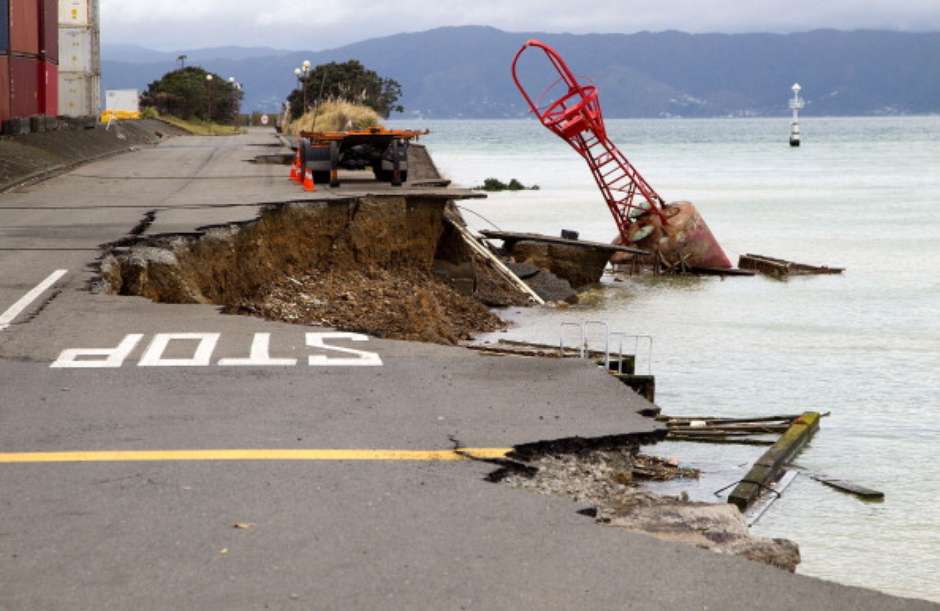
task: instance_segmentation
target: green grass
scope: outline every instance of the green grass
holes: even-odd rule
[[[160,115],[159,119],[169,124],[184,130],[194,135],[207,136],[225,136],[236,135],[245,132],[242,128],[231,125],[225,125],[208,122],[182,119],[168,115]]]

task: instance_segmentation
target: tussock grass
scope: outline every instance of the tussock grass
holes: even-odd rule
[[[365,129],[380,125],[380,117],[377,112],[370,107],[349,102],[344,100],[330,99],[321,103],[318,109],[314,108],[301,117],[290,124],[288,130],[291,134],[296,135],[303,131],[317,132]]]

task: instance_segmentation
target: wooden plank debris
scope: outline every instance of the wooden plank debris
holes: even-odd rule
[[[838,268],[805,264],[767,256],[748,253],[739,257],[738,268],[745,270],[751,270],[779,279],[795,275],[834,274],[841,274],[846,268]]]
[[[817,473],[808,473],[809,477],[817,481],[833,488],[859,497],[865,500],[883,500],[885,496],[883,492],[879,491],[845,480],[830,477],[826,475]]]
[[[621,252],[638,255],[650,255],[648,251],[634,247],[591,241],[570,239],[533,233],[497,231],[484,229],[480,231],[484,238],[502,240],[509,250],[512,243],[520,241],[532,241],[557,244],[602,250],[613,252]]]

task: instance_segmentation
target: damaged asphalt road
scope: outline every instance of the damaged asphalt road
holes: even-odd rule
[[[280,167],[245,163],[253,145],[273,140],[267,132],[231,138],[186,138],[86,166],[79,177],[62,176],[0,197],[0,312],[57,269],[66,269],[53,300],[38,300],[0,334],[0,454],[31,452],[325,449],[374,450],[450,450],[456,438],[464,448],[503,448],[562,438],[654,433],[656,424],[635,414],[644,404],[615,380],[586,363],[486,356],[451,347],[332,334],[327,330],[221,314],[217,306],[157,304],[146,299],[89,293],[98,245],[124,238],[149,209],[158,211],[144,233],[249,219],[264,202],[301,198]],[[372,460],[221,460],[218,454],[202,461],[156,456],[147,461],[115,458],[107,462],[0,463],[0,608],[323,608],[630,608],[645,609],[934,608],[928,605],[794,575],[761,564],[593,524],[579,502],[487,482],[496,466],[482,461]],[[119,180],[130,174],[175,179]],[[65,204],[93,209],[50,209]],[[235,182],[212,177],[249,176]]]

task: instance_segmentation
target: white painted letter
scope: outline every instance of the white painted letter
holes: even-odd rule
[[[270,357],[270,333],[255,333],[253,339],[250,350],[250,354],[248,358],[223,358],[218,361],[218,366],[293,366],[297,365],[297,359],[291,358],[279,358],[275,359]]]
[[[312,355],[308,357],[308,366],[382,366],[383,362],[377,353],[357,350],[349,348],[324,345],[324,339],[346,339],[351,341],[360,342],[368,341],[368,336],[362,334],[341,332],[323,332],[321,333],[306,333],[306,343],[308,347],[318,348],[342,353],[356,355],[357,358],[330,358],[324,355]]]
[[[161,333],[155,335],[138,364],[139,367],[196,366],[208,366],[220,335],[219,333]],[[163,354],[172,340],[195,340],[199,342],[191,358],[164,358]]]
[[[59,356],[57,360],[50,365],[51,368],[120,368],[124,361],[134,349],[144,334],[129,334],[114,348],[95,349],[83,348],[65,349]],[[78,360],[83,357],[105,357],[93,359]]]

